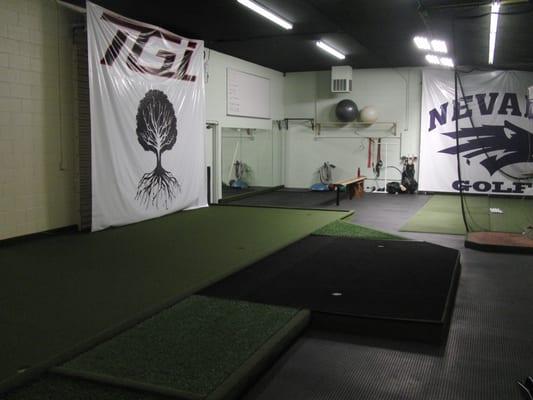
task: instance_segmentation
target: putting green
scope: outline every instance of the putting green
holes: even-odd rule
[[[317,229],[349,213],[334,211],[289,210],[276,208],[230,207],[217,206],[178,213],[132,225],[90,234],[65,234],[0,246],[0,265],[2,276],[0,283],[0,326],[2,330],[2,347],[9,350],[2,353],[0,364],[0,381],[15,374],[20,367],[27,368],[44,361],[137,316],[173,299],[186,296],[308,235]]]
[[[401,237],[377,230],[358,225],[343,221],[335,221],[313,232],[313,235],[332,236],[347,237],[374,240],[406,240],[406,238]]]
[[[533,199],[505,198],[499,198],[484,196],[465,196],[465,213],[467,217],[467,221],[471,231],[491,231],[519,233],[523,231],[524,227],[533,221]],[[435,195],[399,230],[403,231],[436,233],[464,235],[466,233],[461,212],[461,203],[459,195]],[[489,208],[498,208],[502,210],[503,214],[490,213]]]
[[[103,381],[150,385],[155,390],[168,391],[184,398],[225,397],[223,393],[216,393],[226,380],[247,374],[253,365],[245,365],[261,348],[275,348],[280,340],[288,333],[294,337],[305,327],[310,313],[291,308],[199,296],[191,296],[185,300],[72,360],[56,371],[63,373]],[[295,321],[295,325],[280,336],[282,329]],[[231,384],[226,390],[232,391]],[[255,361],[260,362],[261,356]]]

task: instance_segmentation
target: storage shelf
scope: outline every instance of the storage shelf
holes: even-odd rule
[[[379,121],[374,123],[354,122],[347,123],[337,122],[317,122],[315,125],[315,136],[321,136],[323,130],[329,128],[335,128],[344,131],[352,130],[354,134],[360,137],[397,137],[397,122],[383,122]],[[361,136],[361,134],[365,134],[367,136]],[[323,137],[327,137],[325,134]]]

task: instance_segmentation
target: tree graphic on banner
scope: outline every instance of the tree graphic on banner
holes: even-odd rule
[[[149,90],[140,101],[136,118],[138,126],[136,130],[138,141],[145,151],[153,152],[156,157],[156,166],[154,170],[143,175],[139,182],[135,199],[147,208],[151,207],[168,209],[169,205],[176,197],[176,193],[180,190],[180,186],[176,178],[162,166],[162,153],[173,148],[177,138],[177,121],[173,107],[165,93],[159,90]]]

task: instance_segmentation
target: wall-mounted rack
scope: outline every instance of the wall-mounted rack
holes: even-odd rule
[[[317,122],[315,125],[316,129],[314,129],[315,137],[319,137],[324,129],[333,128],[344,131],[353,131],[353,133],[359,137],[397,137],[397,122],[380,122],[371,123],[357,122],[344,123],[340,122]],[[361,136],[362,133],[366,136]]]
[[[235,130],[238,132],[242,132],[241,133],[241,135],[226,135],[222,134],[222,139],[226,139],[230,138],[235,139],[247,139],[254,140],[255,138],[255,133],[256,129],[250,128],[229,128]],[[245,134],[243,133],[242,133],[244,130]]]

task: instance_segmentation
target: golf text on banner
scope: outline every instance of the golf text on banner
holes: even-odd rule
[[[468,194],[533,195],[533,123],[528,117],[527,87],[533,85],[533,72],[501,71],[460,73],[457,91],[458,103],[455,107],[455,85],[454,72],[449,70],[424,70],[423,77],[421,119],[420,182],[419,190],[441,192],[458,192],[462,188]],[[459,154],[462,176],[462,182],[458,180],[457,159]],[[458,147],[456,141],[456,120],[458,120]]]
[[[206,174],[204,166],[204,150],[205,102],[203,42],[184,38],[157,27],[130,20],[87,1],[92,159],[92,231],[131,223],[185,209],[206,206]]]

